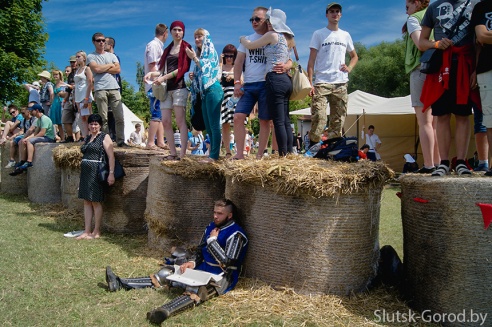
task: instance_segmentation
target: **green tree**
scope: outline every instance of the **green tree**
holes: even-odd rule
[[[27,98],[27,94],[21,85],[27,81],[32,82],[45,63],[42,57],[48,37],[44,30],[44,23],[42,15],[42,4],[43,0],[2,0],[0,3],[0,102],[13,101],[23,95]],[[21,103],[25,104],[25,100]]]
[[[358,90],[385,97],[390,97],[405,96],[409,94],[409,78],[404,69],[404,56],[405,46],[403,40],[397,40],[393,42],[384,42],[369,48],[359,43],[354,44],[359,57],[359,61],[350,77],[350,81],[348,85],[349,93]]]

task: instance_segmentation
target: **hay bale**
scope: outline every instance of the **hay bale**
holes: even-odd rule
[[[80,150],[80,144],[71,144],[69,145],[61,145],[53,149],[53,160],[56,166],[60,168],[64,168],[79,169],[81,161],[83,156]]]
[[[141,234],[146,233],[146,224],[144,218],[146,203],[150,160],[155,154],[149,151],[139,149],[123,150],[115,148],[115,156],[120,162],[124,168],[126,176],[121,179],[116,181],[114,185],[110,187],[103,203],[104,212],[103,215],[103,225],[106,230],[117,233],[134,234]]]
[[[28,195],[27,174],[25,173],[15,176],[10,176],[9,173],[15,169],[6,169],[5,166],[7,165],[10,158],[10,147],[11,141],[9,140],[0,146],[2,148],[1,155],[1,185],[0,185],[2,194],[3,193],[19,195]]]
[[[464,309],[484,314],[490,311],[490,294],[492,294],[492,229],[484,230],[484,223],[480,209],[474,203],[491,203],[492,179],[477,175],[467,178],[453,176],[434,178],[412,174],[407,174],[401,178],[402,195],[402,211],[404,246],[404,263],[406,272],[407,292],[412,301],[411,305],[419,310],[430,310],[434,313],[462,313]],[[420,199],[427,200],[427,203],[418,202]],[[485,323],[492,327],[492,320]],[[448,325],[461,326],[459,323]]]
[[[290,287],[301,293],[320,293],[345,295],[363,290],[375,275],[379,251],[378,236],[381,193],[385,180],[393,173],[383,164],[366,162],[351,164],[344,164],[297,157],[288,157],[254,161],[231,161],[224,164],[224,172],[226,176],[226,196],[237,205],[239,213],[238,219],[249,235],[250,243],[245,265],[245,276],[262,280],[277,287]]]
[[[80,180],[80,165],[78,168],[74,168],[66,167],[60,168],[61,172],[61,199],[63,204],[65,208],[73,209],[83,213],[84,207],[84,203],[83,199],[78,199],[78,192]]]
[[[145,218],[148,223],[149,233],[149,247],[159,249],[165,248],[166,250],[175,245],[182,245],[188,247],[197,246],[206,225],[212,220],[213,206],[214,201],[224,196],[225,183],[217,164],[203,164],[193,158],[186,158],[176,162],[167,162],[156,159],[151,160],[147,201],[147,209],[145,213]]]
[[[52,150],[59,145],[55,143],[36,143],[33,160],[33,167],[29,168],[27,176],[28,192],[28,197],[31,202],[38,203],[57,203],[61,202],[61,172],[59,168],[55,166],[52,153]]]

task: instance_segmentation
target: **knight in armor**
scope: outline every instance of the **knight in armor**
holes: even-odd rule
[[[166,265],[156,273],[147,277],[135,278],[123,278],[116,276],[108,265],[106,269],[106,280],[109,291],[113,292],[122,289],[128,290],[141,288],[180,287],[185,289],[184,294],[165,304],[147,313],[147,319],[154,324],[159,324],[169,317],[187,309],[192,308],[211,298],[221,295],[233,289],[237,283],[248,244],[248,239],[244,231],[233,219],[235,208],[234,204],[229,200],[219,200],[214,203],[214,211],[213,220],[206,228],[195,253],[190,255],[186,250],[178,248],[173,251],[171,258],[166,258]],[[223,274],[221,279],[217,282],[212,280],[206,285],[195,287],[189,286],[168,280],[167,277],[175,273],[174,268],[179,266],[180,273],[184,273],[186,269],[194,269],[217,275]]]

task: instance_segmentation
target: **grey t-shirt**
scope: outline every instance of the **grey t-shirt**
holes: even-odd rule
[[[434,29],[434,36],[435,40],[440,40],[444,38],[448,38],[452,33],[453,26],[460,15],[467,1],[468,0],[437,0],[429,5],[421,24],[424,26]],[[456,46],[463,46],[473,43],[473,32],[470,26],[471,15],[474,5],[480,0],[471,0],[466,8],[465,8],[456,33],[451,39]]]
[[[109,73],[102,73],[98,74],[93,71],[94,83],[94,91],[103,90],[110,90],[119,89],[119,86],[116,80],[115,76]],[[94,52],[87,56],[87,65],[88,67],[92,61],[99,65],[104,64],[119,63],[118,59],[114,54],[107,52],[101,54]]]

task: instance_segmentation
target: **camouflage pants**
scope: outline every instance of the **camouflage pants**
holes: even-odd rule
[[[338,137],[342,135],[342,131],[347,113],[348,96],[346,83],[338,84],[323,83],[314,85],[315,93],[312,99],[311,110],[311,129],[309,135],[311,142],[319,142],[322,134],[327,123],[327,119],[326,110],[329,102],[330,106],[330,120],[328,129],[329,133],[329,138]]]

